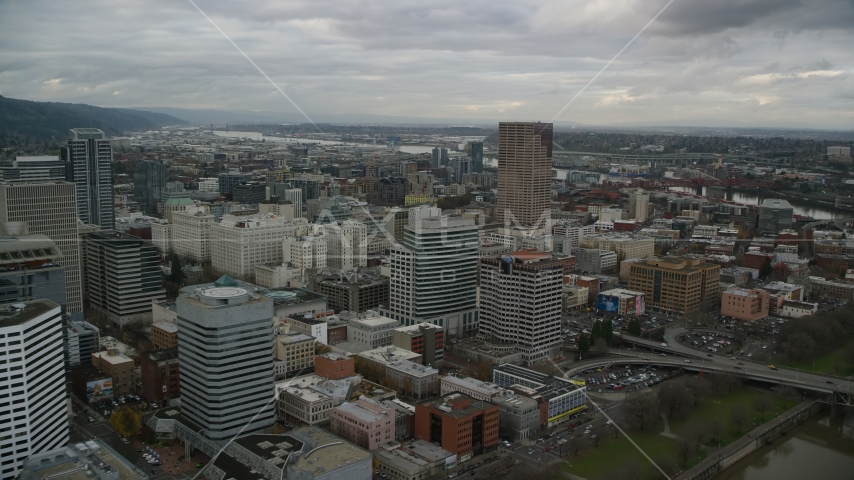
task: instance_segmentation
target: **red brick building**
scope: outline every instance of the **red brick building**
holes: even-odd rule
[[[758,252],[746,252],[742,257],[742,266],[746,268],[760,269],[763,264],[766,260],[773,261],[775,258],[775,256],[764,253]]]
[[[355,375],[354,362],[355,358],[331,352],[326,354],[315,356],[315,374],[329,380],[337,380]]]
[[[499,407],[491,403],[473,399],[467,395],[460,393],[451,393],[435,400],[415,405],[415,438],[438,444],[444,449],[456,454],[461,462],[468,457],[479,455],[497,448],[499,431]]]
[[[166,399],[180,396],[179,381],[179,371],[178,350],[176,346],[170,349],[150,351],[140,356],[142,388],[142,394],[149,402],[162,402]]]
[[[612,223],[614,223],[614,232],[634,232],[637,227],[637,222],[633,220],[616,220]]]

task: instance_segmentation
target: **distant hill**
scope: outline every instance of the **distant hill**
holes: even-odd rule
[[[69,128],[82,127],[99,128],[110,136],[120,135],[126,132],[150,129],[171,125],[184,125],[188,122],[166,114],[119,108],[104,108],[83,104],[41,102],[13,99],[0,96],[0,136],[26,136],[39,141],[61,141],[67,137]]]

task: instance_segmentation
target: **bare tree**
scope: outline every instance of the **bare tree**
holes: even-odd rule
[[[567,452],[571,452],[575,455],[578,456],[580,452],[588,443],[585,436],[579,435],[575,435],[577,436],[570,437],[565,445]]]
[[[712,417],[707,423],[705,429],[710,440],[714,441],[718,441],[724,432],[724,425],[722,420],[717,417]]]
[[[693,396],[691,406],[696,406],[700,398],[704,398],[709,396],[711,392],[711,383],[705,378],[698,375],[689,377],[684,382],[684,387],[690,391]]]
[[[763,396],[759,396],[754,399],[753,404],[753,409],[760,413],[762,422],[764,422],[764,418],[765,414],[773,408],[773,402],[767,397]]]
[[[693,393],[685,387],[684,382],[667,382],[659,389],[658,396],[658,403],[662,412],[670,418],[674,418],[679,416],[688,411],[695,403],[695,399]]]
[[[684,427],[682,434],[683,438],[691,443],[691,445],[695,451],[699,451],[700,447],[704,444],[709,435],[705,425],[702,424],[697,421],[690,423]]]
[[[677,473],[678,467],[675,459],[672,453],[666,453],[662,452],[657,455],[654,459],[655,463],[667,474],[672,477]]]
[[[688,463],[693,457],[695,453],[692,443],[686,439],[683,438],[677,441],[677,445],[676,452],[677,456],[680,461],[683,468],[687,467]]]
[[[741,435],[743,427],[749,423],[749,414],[747,410],[743,405],[737,404],[732,407],[730,411],[730,424],[737,429],[738,435]]]
[[[777,393],[783,398],[784,402],[784,408],[788,410],[788,405],[789,401],[796,401],[801,398],[799,392],[793,387],[786,385],[781,384],[777,389]]]
[[[618,413],[630,426],[638,428],[643,431],[647,427],[654,423],[659,414],[659,408],[658,401],[653,394],[648,393],[644,393],[628,397],[621,405]]]

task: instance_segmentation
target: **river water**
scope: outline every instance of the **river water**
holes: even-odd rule
[[[778,437],[771,445],[762,447],[720,474],[714,477],[714,480],[849,480],[854,479],[854,439],[847,438],[841,433],[842,416],[828,422],[825,412],[812,417],[803,424],[789,431],[787,436]]]
[[[247,138],[258,141],[265,139],[272,142],[289,143],[297,143],[327,145],[338,145],[372,147],[383,147],[369,144],[323,140],[295,137],[278,137],[264,136],[261,132],[213,131],[217,135],[232,138]],[[830,209],[805,205],[789,200],[794,209],[794,213],[803,216],[807,216],[817,219],[843,218],[847,214]],[[758,205],[761,200],[759,196],[737,192],[733,194],[732,202],[748,205]],[[401,152],[413,154],[431,153],[434,146],[420,145],[402,145],[398,147]],[[565,180],[571,169],[554,169],[556,173],[555,179]],[[694,193],[694,189],[686,187],[671,187],[670,191],[679,191]],[[487,165],[497,168],[497,158],[485,159]],[[704,186],[702,194],[707,196],[707,191]]]

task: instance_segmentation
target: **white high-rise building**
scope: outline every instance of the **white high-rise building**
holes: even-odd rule
[[[286,237],[282,245],[283,255],[283,264],[290,264],[300,270],[300,274],[304,276],[307,269],[317,269],[326,267],[328,263],[328,251],[327,238],[323,236],[302,236],[298,237]]]
[[[166,219],[161,219],[157,221],[152,221],[151,226],[151,236],[152,234],[151,243],[157,248],[160,253],[165,255],[167,253],[172,249],[172,226]]]
[[[77,313],[83,311],[81,266],[82,262],[81,247],[79,242],[78,213],[75,189],[75,184],[67,182],[52,182],[50,183],[36,183],[0,184],[0,228],[2,235],[11,236],[26,234],[42,234],[48,236],[56,245],[62,254],[61,258],[55,259],[56,263],[65,268],[65,281],[67,313]]]
[[[563,265],[561,261],[552,259],[546,253],[520,251],[498,257],[480,259],[480,322],[478,336],[489,342],[517,345],[524,361],[528,364],[540,362],[560,351]]]
[[[303,210],[303,193],[302,189],[296,188],[284,189],[284,195],[283,199],[291,202],[294,206],[295,217],[301,217]]]
[[[211,440],[225,441],[244,429],[248,432],[271,426],[275,418],[273,404],[269,401],[274,398],[273,371],[273,339],[272,318],[274,314],[274,302],[270,297],[253,293],[256,287],[224,276],[212,284],[196,285],[183,288],[177,302],[177,320],[181,339],[178,346],[180,367],[181,413],[203,428],[200,433]]]
[[[25,460],[30,456],[66,445],[69,441],[69,430],[65,386],[65,368],[64,364],[62,318],[59,306],[47,300],[39,300],[0,307],[0,342],[6,345],[0,349],[0,363],[4,372],[0,378],[0,478],[7,479],[15,478],[19,473]]]
[[[94,128],[74,128],[69,131],[67,146],[62,148],[62,157],[66,166],[65,170],[66,180],[75,183],[78,213],[80,219],[83,223],[97,225],[102,229],[113,229],[115,225],[115,216],[113,192],[112,161],[112,151],[110,142],[102,130]]]
[[[286,235],[286,220],[272,215],[260,215],[244,216],[224,215],[221,222],[211,227],[211,259],[212,267],[217,271],[241,278],[249,278],[253,273],[256,264],[282,263],[282,243]]]
[[[176,212],[172,213],[171,236],[171,245],[176,254],[183,258],[188,258],[200,262],[205,262],[211,260],[211,229],[214,224],[214,216],[210,214],[209,205],[195,205],[182,212]]]
[[[459,217],[437,216],[426,216],[414,221],[410,215],[410,225],[406,226],[401,244],[392,247],[390,263],[391,278],[390,289],[390,307],[387,311],[381,308],[383,314],[400,322],[406,326],[424,322],[443,326],[448,334],[459,335],[476,330],[478,320],[477,307],[478,229],[473,219]]]
[[[367,266],[367,225],[356,220],[346,220],[342,222],[324,225],[324,229],[328,247],[327,260],[328,266],[347,271],[355,270],[359,267]]]
[[[581,226],[575,223],[558,223],[553,226],[552,231],[555,238],[555,250],[564,253],[570,253],[567,247],[571,248],[578,247],[586,236],[590,236],[595,234],[595,226],[591,225]]]
[[[636,220],[639,222],[643,222],[647,220],[649,216],[649,194],[644,192],[637,192],[629,194],[629,218]]]
[[[199,178],[199,192],[219,192],[219,178]]]

